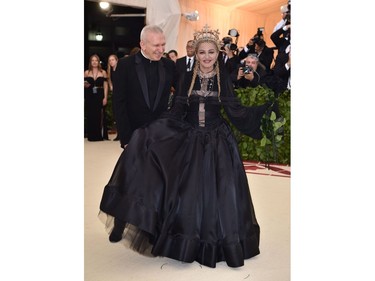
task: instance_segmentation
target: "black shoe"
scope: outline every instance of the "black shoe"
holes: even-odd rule
[[[125,228],[126,223],[115,218],[114,225],[114,227],[109,237],[109,241],[113,243],[118,242],[122,240],[122,235]]]

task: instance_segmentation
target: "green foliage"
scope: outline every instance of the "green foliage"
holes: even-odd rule
[[[272,159],[272,162],[277,163],[278,161],[278,149],[281,146],[283,137],[283,127],[286,123],[286,119],[281,116],[276,119],[276,114],[273,110],[270,114],[265,114],[262,119],[262,123],[261,128],[263,137],[260,141],[261,147],[264,147],[264,150],[258,150],[257,153],[260,158],[265,159],[264,162],[269,163]]]
[[[112,96],[112,91],[109,90],[107,100],[107,104],[105,108],[106,113],[107,123],[108,130],[114,129],[115,127],[114,121],[113,110],[112,101],[113,103]]]
[[[243,160],[248,160],[257,161],[265,163],[286,164],[290,164],[290,90],[287,90],[281,94],[277,100],[280,116],[276,119],[276,113],[272,111],[270,114],[266,114],[263,116],[261,128],[262,132],[262,139],[259,140],[253,139],[241,133],[228,121],[237,140],[240,153]],[[246,106],[252,106],[261,105],[274,100],[274,92],[268,88],[259,86],[255,88],[246,88],[236,89],[235,91],[242,104]],[[229,120],[227,117],[224,112],[224,119]]]

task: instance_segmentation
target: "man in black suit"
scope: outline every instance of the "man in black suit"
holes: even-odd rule
[[[274,50],[266,45],[265,41],[256,35],[254,37],[249,40],[249,42],[240,53],[239,56],[240,60],[244,59],[245,58],[250,54],[256,54],[259,59],[259,61],[265,68],[267,73],[271,72],[270,71],[271,65],[274,59]]]
[[[273,68],[271,70],[272,78],[270,87],[274,90],[277,95],[279,95],[287,89],[288,89],[290,81],[289,82],[291,72],[290,55],[291,43],[290,39],[291,35],[291,24],[288,24],[272,33],[270,38],[277,48],[277,54]]]
[[[186,45],[186,51],[187,55],[176,60],[176,67],[178,75],[178,78],[182,73],[186,72],[189,72],[193,70],[195,63],[195,58],[194,60],[195,54],[194,42],[193,40],[189,40]]]
[[[167,110],[169,97],[171,88],[175,86],[176,80],[176,68],[174,62],[163,57],[166,42],[164,33],[161,28],[155,25],[144,26],[141,32],[140,39],[140,44],[141,50],[137,53],[119,60],[116,71],[117,75],[116,95],[113,101],[115,108],[118,133],[120,139],[121,147],[125,148],[129,141],[134,130],[158,118],[163,112]]]
[[[228,43],[230,44],[226,44],[223,46],[221,51],[222,57],[221,62],[222,60],[222,66],[227,70],[228,74],[230,74],[235,70],[236,70],[238,65],[240,64],[240,60],[238,56],[236,53],[237,49],[237,45],[236,45],[232,43]]]

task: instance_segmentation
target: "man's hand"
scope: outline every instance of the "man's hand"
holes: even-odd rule
[[[252,70],[250,73],[244,75],[244,78],[251,81],[254,79],[254,74]]]

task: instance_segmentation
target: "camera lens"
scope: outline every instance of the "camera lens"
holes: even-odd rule
[[[251,73],[252,69],[250,66],[244,66],[243,68],[243,72],[244,74],[248,74]]]

